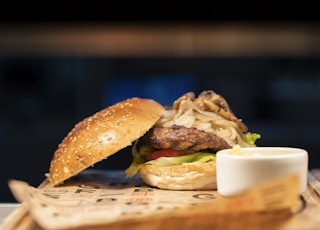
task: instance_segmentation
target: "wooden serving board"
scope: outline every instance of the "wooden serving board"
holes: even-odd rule
[[[79,228],[76,229],[114,229],[112,230],[121,229],[144,229],[148,230],[153,229],[193,229],[235,229],[239,230],[244,229],[279,229],[283,230],[302,229],[320,229],[320,169],[309,170],[308,179],[308,190],[301,195],[301,207],[294,213],[286,209],[273,211],[257,212],[246,212],[225,214],[213,213],[212,206],[204,207],[198,209],[180,210],[176,212],[172,212],[168,215],[160,214],[134,220],[131,219],[113,223]],[[43,230],[30,215],[27,208],[22,203],[18,208],[13,211],[5,220],[2,224],[1,229],[12,230],[10,229],[21,230]],[[71,230],[73,228],[67,228]]]

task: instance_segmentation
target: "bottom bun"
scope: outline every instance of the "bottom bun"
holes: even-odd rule
[[[178,165],[165,167],[150,164],[146,164],[141,167],[138,172],[143,181],[147,184],[151,186],[156,187],[163,189],[174,190],[211,190],[217,188],[216,177],[216,161],[211,161],[211,162],[195,164]]]

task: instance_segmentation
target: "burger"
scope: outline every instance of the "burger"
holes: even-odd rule
[[[219,150],[238,147],[254,147],[256,141],[261,135],[249,132],[247,126],[239,119],[234,114],[225,99],[220,95],[211,90],[201,92],[197,97],[193,92],[189,92],[176,99],[171,107],[166,107],[161,116],[151,128],[140,138],[133,145],[132,152],[134,157],[132,163],[125,171],[127,176],[130,177],[138,173],[145,183],[152,186],[164,189],[177,190],[189,190],[216,189],[216,172],[215,153]],[[140,140],[142,144],[139,145]]]
[[[260,135],[254,133],[250,133],[244,123],[233,114],[225,99],[213,91],[202,91],[197,98],[193,92],[186,93],[174,101],[172,105],[166,107],[151,99],[134,97],[126,99],[99,111],[77,123],[59,144],[52,158],[47,176],[51,186],[57,186],[89,167],[107,158],[128,146],[132,146],[133,162],[124,170],[128,178],[138,174],[147,185],[164,189],[183,190],[216,189],[216,178],[215,155],[216,151],[237,146],[246,147],[253,146]]]

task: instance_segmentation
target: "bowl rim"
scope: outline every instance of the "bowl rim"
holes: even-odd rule
[[[292,147],[245,147],[240,149],[243,151],[249,153],[249,155],[241,155],[229,154],[229,153],[232,149],[233,148],[220,150],[216,152],[216,157],[218,158],[223,157],[239,159],[247,160],[251,159],[256,160],[277,159],[289,158],[301,156],[308,156],[308,151],[302,148]],[[264,153],[261,155],[252,155],[250,154],[255,151],[258,151]],[[278,151],[274,153],[271,153],[269,156],[267,153],[269,151]],[[276,154],[279,153],[281,154]]]

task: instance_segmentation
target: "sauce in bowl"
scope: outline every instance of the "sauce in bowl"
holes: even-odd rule
[[[264,182],[286,176],[293,175],[297,175],[299,178],[299,190],[302,194],[307,188],[308,160],[308,154],[306,150],[298,148],[288,147],[262,147],[240,148],[235,147],[234,149],[229,149],[221,150],[216,153],[217,187],[218,193],[227,196],[235,195]]]

